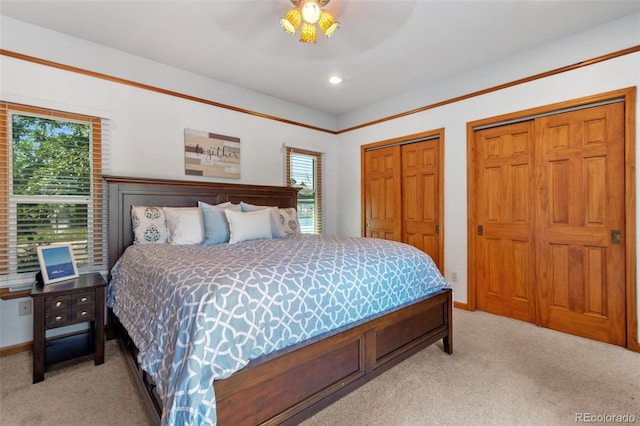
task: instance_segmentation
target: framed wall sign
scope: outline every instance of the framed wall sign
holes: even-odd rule
[[[185,175],[197,176],[231,178],[240,179],[240,139],[236,137],[222,135],[214,133],[189,129],[185,129]]]
[[[48,284],[75,278],[79,276],[71,245],[69,244],[61,244],[57,245],[41,246],[37,247],[37,252],[44,284]]]

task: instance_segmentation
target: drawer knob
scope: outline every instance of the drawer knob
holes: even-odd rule
[[[55,319],[56,321],[60,321],[62,320],[62,316],[56,316]]]
[[[62,306],[62,302],[61,301],[57,301],[55,305],[57,307],[58,307]]]
[[[86,316],[87,315],[87,311],[82,311],[81,314],[81,316]]]
[[[88,298],[86,297],[82,297],[81,299],[81,303],[82,301],[83,303],[88,301]]]

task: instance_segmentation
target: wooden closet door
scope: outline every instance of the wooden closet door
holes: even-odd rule
[[[439,190],[440,184],[439,179],[439,139],[430,140],[402,145],[401,151],[402,161],[402,192],[403,242],[418,248],[428,254],[440,268],[441,267],[439,233]]]
[[[539,295],[541,325],[558,330],[606,342],[624,346],[626,341],[625,281],[624,154],[624,103],[616,103],[537,119],[537,174]]]
[[[476,254],[475,262],[477,307],[481,310],[530,322],[536,322],[535,286],[534,202],[533,121],[476,131],[476,155],[476,215],[478,227],[475,234]]]
[[[398,241],[402,241],[401,192],[401,157],[400,146],[389,147],[365,151],[364,173],[365,185],[365,236]]]

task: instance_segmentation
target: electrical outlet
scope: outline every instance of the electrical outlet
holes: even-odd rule
[[[458,276],[457,272],[451,272],[450,277],[451,275],[451,281],[456,282],[458,281]]]
[[[19,308],[19,316],[24,316],[33,314],[32,313],[32,307],[31,300],[27,300],[25,301],[21,301],[18,306]]]

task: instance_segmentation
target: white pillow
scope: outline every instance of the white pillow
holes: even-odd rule
[[[272,239],[271,222],[271,212],[267,209],[260,210],[252,212],[240,212],[227,209],[224,212],[229,223],[230,235],[229,243],[233,244],[239,242],[260,239]]]
[[[265,209],[269,211],[271,215],[271,222],[272,238],[281,238],[287,236],[287,233],[280,219],[280,215],[278,207],[272,206],[265,206],[255,205],[243,202],[241,202],[240,205],[243,212],[252,212],[261,210]]]
[[[168,207],[163,208],[166,219],[169,232],[169,243],[175,245],[190,245],[203,243],[204,235],[204,228],[202,210],[198,207],[180,207],[176,208]]]
[[[167,243],[169,234],[163,209],[160,207],[138,206],[132,205],[131,210],[132,229],[134,234],[134,244],[144,244]]]

